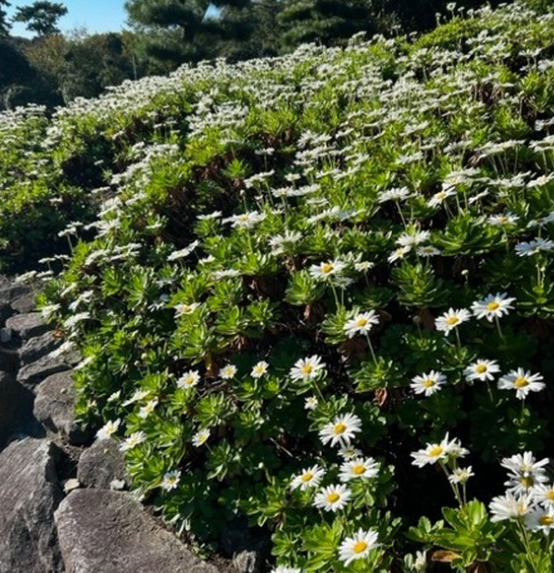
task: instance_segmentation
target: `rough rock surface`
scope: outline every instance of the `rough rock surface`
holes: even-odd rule
[[[157,525],[153,518],[144,512],[140,504],[129,493],[89,489],[79,489],[71,492],[60,505],[55,515],[58,528],[59,541],[67,573],[217,573],[217,569],[213,566],[200,561],[174,536]]]
[[[61,434],[72,444],[76,445],[85,443],[89,436],[79,428],[75,420],[75,391],[70,370],[47,377],[37,388],[33,411],[36,418],[44,427],[53,432]]]
[[[110,489],[112,481],[117,480],[123,480],[128,485],[131,483],[125,469],[125,461],[123,453],[119,451],[117,441],[111,439],[96,440],[92,446],[84,451],[79,460],[77,472],[77,478],[81,484],[85,487],[105,489]]]
[[[31,392],[15,381],[11,376],[4,372],[0,372],[0,449],[12,434],[26,426],[28,416],[27,414],[32,407],[33,396]]]
[[[51,328],[44,322],[40,313],[38,312],[32,312],[34,313],[20,314],[10,317],[6,322],[6,328],[8,328],[19,337],[23,340],[27,340],[32,337],[41,335]]]
[[[34,386],[44,380],[50,375],[68,370],[68,366],[62,358],[58,357],[52,357],[51,355],[47,355],[34,362],[21,368],[17,376],[17,380],[22,384],[29,387]]]
[[[49,441],[27,438],[21,441],[10,444],[0,455],[0,573],[56,573],[64,571],[57,541],[57,531],[52,516],[62,497],[55,470],[56,447]]]
[[[32,338],[25,343],[19,350],[19,356],[22,367],[28,365],[52,352],[55,348],[59,346],[60,340],[56,339],[53,332],[49,331],[37,337]]]

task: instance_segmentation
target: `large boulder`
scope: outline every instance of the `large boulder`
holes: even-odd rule
[[[90,448],[84,450],[80,457],[77,472],[77,479],[82,486],[91,488],[108,489],[113,488],[112,482],[124,482],[128,487],[130,484],[130,480],[125,468],[125,461],[124,454],[119,450],[118,443],[112,438],[107,439],[96,440]]]
[[[0,455],[0,573],[56,573],[64,571],[57,541],[57,535],[54,519],[54,512],[62,498],[62,492],[58,483],[55,468],[56,448],[50,441],[27,438],[21,441],[11,443]]]
[[[6,327],[10,329],[14,334],[23,340],[27,340],[33,337],[41,335],[50,329],[50,328],[44,321],[40,313],[38,312],[31,312],[33,313],[22,314],[18,314],[9,318],[6,322]]]
[[[77,425],[75,414],[75,393],[71,371],[65,371],[48,376],[36,389],[36,396],[34,404],[34,416],[44,427],[53,432],[61,434],[70,444],[79,445],[85,443],[90,436]]]
[[[159,526],[154,519],[145,512],[138,501],[129,493],[97,489],[79,489],[71,492],[62,502],[56,513],[56,520],[60,545],[67,573],[219,573],[215,567],[200,561],[172,534]]]

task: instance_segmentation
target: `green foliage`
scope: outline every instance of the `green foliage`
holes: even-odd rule
[[[535,482],[550,484],[545,459],[552,454],[552,394],[546,385],[554,373],[552,335],[553,195],[552,105],[547,94],[552,16],[538,16],[519,4],[473,15],[468,26],[451,27],[415,45],[406,38],[353,40],[342,49],[309,46],[281,58],[229,65],[221,61],[185,67],[167,78],[153,78],[115,88],[97,100],[77,101],[49,118],[39,109],[0,115],[0,173],[3,197],[0,231],[6,258],[60,232],[72,255],[61,274],[47,285],[41,308],[83,357],[76,370],[77,414],[100,436],[114,435],[125,453],[136,494],[153,503],[164,520],[201,543],[214,543],[236,520],[260,527],[271,543],[276,566],[324,573],[412,571],[445,567],[463,570],[549,571],[550,497]],[[84,211],[83,225],[68,218],[77,205]],[[500,475],[498,463],[509,470],[507,480]],[[21,219],[36,227],[23,232]]]

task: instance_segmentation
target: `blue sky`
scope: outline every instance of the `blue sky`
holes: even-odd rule
[[[59,20],[59,27],[64,33],[76,28],[85,27],[89,33],[115,31],[120,31],[124,26],[126,15],[124,8],[124,0],[53,0],[65,5],[68,10],[68,14]],[[17,7],[33,4],[35,0],[10,0],[11,6],[8,10],[10,17],[14,14]],[[13,24],[11,35],[29,36],[25,29],[24,24]]]

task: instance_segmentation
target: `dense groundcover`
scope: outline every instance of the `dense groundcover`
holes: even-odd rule
[[[554,126],[554,15],[538,15],[519,3],[497,10],[461,15],[419,40],[353,39],[345,50],[303,47],[290,56],[229,66],[219,61],[117,88],[98,100],[80,101],[48,118],[35,108],[0,116],[1,138],[12,143],[2,152],[0,178],[6,198],[0,232],[5,247],[31,253],[75,216],[65,232],[72,251],[63,273],[47,285],[41,308],[57,323],[68,347],[78,346],[83,356],[76,375],[81,420],[120,440],[137,493],[180,532],[208,547],[238,517],[271,534],[273,559],[267,566],[281,572],[497,571],[547,573],[553,569],[554,489],[551,469],[554,356],[553,329]],[[15,227],[31,224],[27,234]]]

